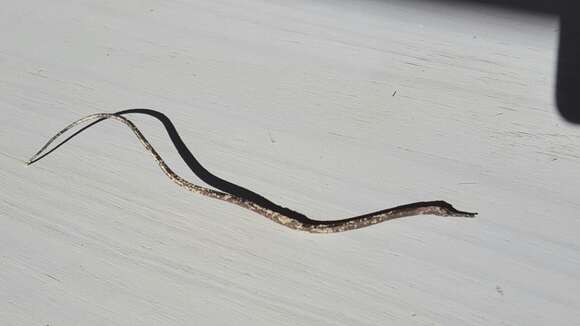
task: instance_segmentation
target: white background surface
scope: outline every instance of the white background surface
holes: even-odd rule
[[[580,197],[580,129],[563,123],[555,111],[553,96],[558,19],[480,8],[456,8],[438,3],[424,4],[387,1],[11,1],[0,14],[0,325],[577,325],[580,321]],[[31,168],[22,163],[59,128],[88,113],[114,111],[132,107],[149,107],[167,113],[192,151],[209,170],[314,218],[340,218],[420,200],[447,200],[460,209],[479,211],[476,220],[446,219],[426,216],[403,219],[347,233],[324,236],[294,232],[238,207],[192,194],[169,182],[126,127],[110,120],[90,130]],[[175,170],[190,180],[198,181],[179,159],[160,124],[149,117],[132,117]]]

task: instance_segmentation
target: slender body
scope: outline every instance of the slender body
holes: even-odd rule
[[[41,159],[84,130],[101,121],[108,119],[113,119],[127,125],[133,132],[146,149],[154,158],[166,176],[178,185],[192,192],[231,203],[250,210],[291,229],[316,233],[332,233],[352,230],[372,225],[397,218],[426,214],[442,216],[473,217],[478,213],[461,212],[445,201],[439,201],[419,202],[395,207],[351,218],[336,220],[313,220],[302,214],[275,204],[263,197],[251,191],[216,177],[200,165],[181,140],[170,120],[160,112],[146,109],[133,109],[114,113],[98,113],[87,116],[72,123],[59,132],[48,141],[27,163],[29,165]],[[151,115],[159,119],[165,126],[174,144],[183,158],[195,174],[208,184],[222,191],[212,189],[194,184],[184,179],[171,170],[165,162],[134,123],[122,115],[131,113],[139,113]],[[69,130],[85,123],[90,123],[49,151],[46,150],[54,141]]]

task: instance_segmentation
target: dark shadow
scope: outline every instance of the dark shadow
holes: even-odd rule
[[[149,115],[159,120],[164,126],[171,140],[182,159],[196,176],[209,185],[219,190],[254,202],[261,206],[290,217],[300,220],[308,219],[305,215],[275,204],[264,197],[256,193],[218,177],[211,173],[201,165],[197,159],[193,155],[182,140],[170,119],[161,112],[149,109],[130,109],[114,113],[117,115],[131,114],[135,113]]]
[[[169,118],[161,112],[149,109],[129,109],[122,111],[116,112],[115,115],[135,114],[142,114],[151,116],[159,120],[165,128],[172,142],[182,159],[196,176],[209,185],[219,190],[253,202],[263,207],[303,222],[313,222],[302,214],[282,206],[277,205],[264,197],[254,192],[225,180],[213,174],[202,166],[189,150],[179,135],[175,127]],[[75,132],[42,155],[28,162],[28,164],[33,164],[51,153],[85,130],[107,119],[108,118],[102,118],[92,122]]]

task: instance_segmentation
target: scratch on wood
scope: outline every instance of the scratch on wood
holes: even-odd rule
[[[44,274],[44,275],[56,281],[60,282],[60,280],[53,276],[49,274],[45,273]]]
[[[272,143],[276,143],[276,141],[272,136],[270,131],[268,129],[268,135],[271,142]]]

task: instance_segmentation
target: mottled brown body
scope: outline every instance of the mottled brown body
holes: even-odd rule
[[[442,216],[473,217],[478,213],[470,213],[457,210],[447,202],[442,201],[420,202],[391,208],[380,211],[346,219],[328,221],[314,220],[307,218],[300,220],[294,217],[288,216],[264,207],[250,200],[231,194],[218,191],[191,183],[173,172],[137,127],[128,119],[118,114],[110,113],[97,113],[82,118],[72,123],[59,132],[48,141],[26,164],[31,164],[40,159],[52,142],[69,130],[77,125],[102,119],[112,119],[122,122],[132,130],[147,151],[151,153],[167,177],[180,186],[192,192],[231,203],[250,210],[291,229],[315,233],[333,233],[347,231],[361,228],[397,218],[427,214]]]

